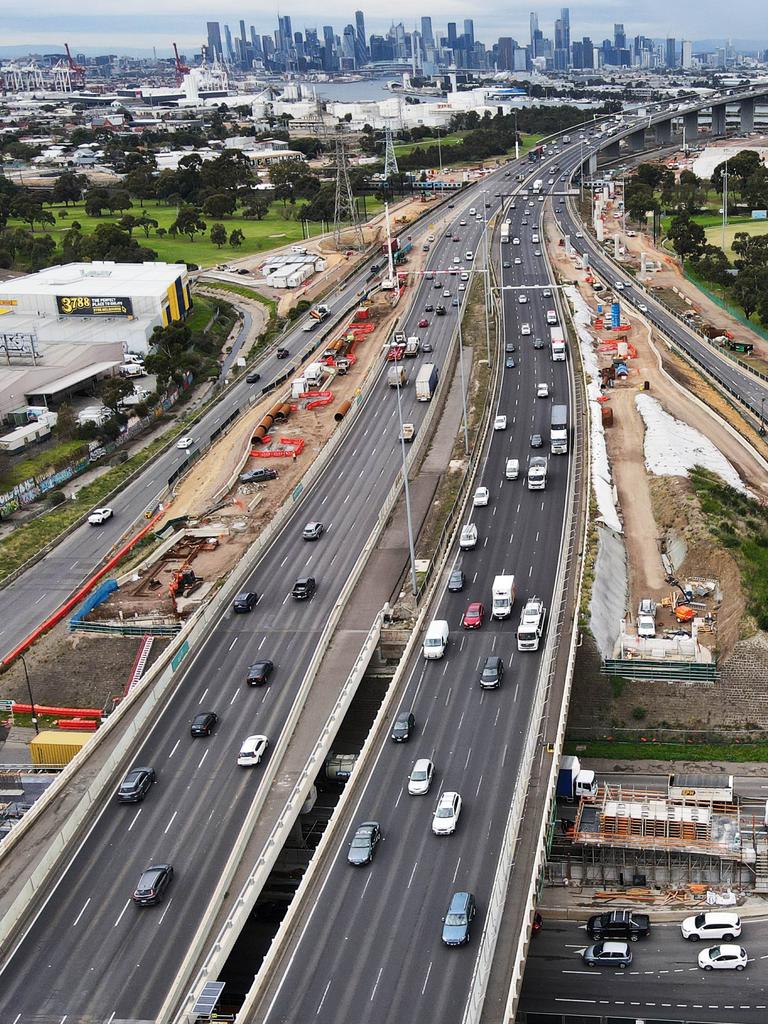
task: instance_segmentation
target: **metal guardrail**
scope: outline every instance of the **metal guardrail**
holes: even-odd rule
[[[603,659],[600,671],[602,675],[614,675],[633,680],[674,680],[692,682],[714,682],[719,679],[721,674],[718,670],[717,664],[699,663],[694,662],[636,659]]]
[[[154,636],[169,637],[177,635],[183,628],[181,623],[134,625],[126,622],[113,624],[83,621],[69,621],[69,632],[131,637],[149,635]]]

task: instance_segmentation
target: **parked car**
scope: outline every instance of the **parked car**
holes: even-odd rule
[[[237,758],[237,762],[238,766],[248,767],[257,766],[261,761],[268,747],[268,738],[263,735],[253,735],[247,737],[243,742]]]
[[[88,517],[89,524],[94,525],[102,525],[114,515],[113,509],[110,507],[103,507],[94,510]]]
[[[465,583],[465,576],[462,570],[458,568],[456,568],[451,571],[448,582],[448,591],[453,593],[462,591]]]
[[[733,912],[707,911],[684,919],[681,925],[681,932],[684,939],[691,941],[711,939],[730,941],[740,936],[742,929],[742,923],[739,915]]]
[[[246,682],[252,686],[263,685],[267,683],[274,669],[274,663],[269,659],[262,659],[249,666],[246,678]]]
[[[635,941],[642,937],[646,937],[650,932],[650,919],[648,915],[627,910],[613,910],[589,918],[587,925],[587,931],[591,938],[620,939]]]
[[[275,469],[269,468],[260,468],[243,472],[238,479],[243,484],[273,480],[278,478],[278,473]]]
[[[254,608],[258,600],[257,592],[240,592],[235,598],[233,602],[233,611],[236,613],[248,613]]]
[[[315,578],[311,576],[299,578],[295,583],[292,590],[292,595],[295,600],[306,600],[311,598],[314,594],[316,590],[316,583]]]
[[[587,967],[598,967],[602,966],[624,968],[630,966],[632,962],[632,954],[628,942],[616,941],[600,941],[586,948],[582,954],[582,960]]]
[[[173,877],[173,867],[169,864],[156,864],[148,867],[141,875],[133,895],[134,902],[141,906],[151,906],[160,902]]]
[[[156,780],[155,770],[150,767],[135,767],[128,772],[121,783],[117,793],[117,802],[122,803],[133,803],[142,801]]]
[[[194,718],[191,725],[191,735],[194,737],[206,737],[211,735],[218,720],[217,714],[212,711],[198,713]]]
[[[398,743],[407,742],[410,738],[415,729],[415,718],[412,712],[408,711],[399,711],[394,721],[391,732],[391,740]]]
[[[446,915],[443,919],[442,942],[449,946],[460,946],[469,942],[471,925],[473,919],[476,913],[476,903],[472,892],[455,892],[451,898]]]
[[[374,821],[360,823],[350,844],[347,856],[347,862],[355,866],[362,866],[371,863],[382,836],[379,823]]]
[[[463,617],[462,624],[464,629],[478,629],[483,625],[484,619],[484,605],[480,602],[473,602],[469,604]]]
[[[434,765],[432,761],[426,758],[420,758],[415,762],[408,779],[408,793],[411,795],[424,795],[429,792],[434,773]]]
[[[738,971],[743,971],[747,965],[748,959],[747,953],[744,948],[734,944],[722,944],[701,950],[698,957],[698,966],[707,971],[718,969],[734,969]]]
[[[432,832],[436,835],[450,835],[455,832],[462,808],[462,801],[459,792],[445,791],[441,795],[434,813],[432,825]]]

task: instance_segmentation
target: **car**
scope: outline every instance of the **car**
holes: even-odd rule
[[[475,507],[486,506],[489,504],[489,491],[487,487],[483,486],[477,487],[473,497],[473,504]]]
[[[207,737],[211,735],[218,721],[218,717],[216,713],[211,711],[197,713],[191,722],[191,735],[194,737]]]
[[[443,297],[450,297],[451,293],[449,289],[444,289],[442,295],[443,293]]]
[[[459,303],[459,298],[455,296],[452,300],[452,306],[454,307],[458,307]]]
[[[245,484],[257,482],[262,482],[278,478],[278,473],[275,469],[269,468],[260,468],[248,471],[241,474],[239,478],[240,483]]]
[[[418,323],[418,327],[421,328],[428,328],[430,323],[428,319],[426,318],[422,318]]]
[[[101,525],[111,518],[114,514],[112,507],[103,507],[94,510],[88,517],[88,523],[92,525]]]
[[[614,282],[614,289],[620,291],[624,290],[624,286],[623,282],[619,281],[615,281],[617,282]]]
[[[447,588],[449,592],[461,592],[463,589],[465,581],[465,576],[462,570],[458,568],[453,568],[449,577]]]
[[[316,580],[311,575],[297,579],[292,589],[292,597],[296,600],[307,600],[311,598],[316,591]]]
[[[520,241],[519,237],[514,237],[512,240],[512,244],[515,245],[520,245]]]
[[[516,352],[516,345],[512,342],[506,342],[504,350],[506,354],[511,354]]]
[[[436,835],[450,835],[455,832],[461,811],[462,801],[459,793],[452,791],[444,791],[440,797],[434,813],[432,824],[432,832]]]
[[[267,683],[274,669],[274,663],[269,659],[261,659],[249,666],[246,678],[247,684],[253,686],[263,685]]]
[[[425,313],[426,312],[433,312],[434,310],[434,305],[431,303],[427,303],[424,308]]]
[[[578,231],[576,232],[575,233],[575,237],[578,238],[583,238],[583,233],[579,231]]]
[[[351,841],[347,856],[348,863],[354,866],[363,866],[371,863],[382,837],[381,829],[379,823],[374,821],[369,821],[359,824]]]
[[[638,303],[638,310],[644,313],[648,313],[648,308],[646,304],[642,303]]]
[[[742,929],[742,924],[739,915],[733,912],[706,911],[684,919],[681,925],[681,933],[683,938],[689,941],[697,941],[703,939],[711,939],[724,940],[728,942],[740,936]]]
[[[258,382],[261,378],[260,372],[252,372],[247,374],[245,378],[246,382],[250,384]]]
[[[647,937],[650,932],[650,919],[648,915],[627,910],[613,910],[589,917],[587,924],[587,931],[592,939],[619,939],[635,941],[642,937]]]
[[[460,237],[457,235],[453,235],[452,241],[455,243],[457,243],[460,241]]]
[[[521,335],[526,336],[530,336],[532,332],[530,323],[526,322],[521,324]]]
[[[533,448],[539,448],[543,447],[543,439],[541,434],[535,433],[530,436],[530,446]]]
[[[462,292],[466,290],[466,286],[463,282],[458,285],[458,291]]]
[[[446,315],[446,311],[444,306],[442,304],[438,304],[435,311],[437,316],[442,316]]]
[[[268,738],[260,734],[256,734],[247,737],[242,743],[237,759],[237,766],[250,767],[257,766],[261,761],[268,747]]]
[[[483,625],[484,617],[484,605],[480,602],[471,602],[467,608],[462,620],[463,629],[478,629]]]
[[[177,442],[176,447],[181,450],[186,450],[192,447],[196,443],[194,438],[190,436],[185,436],[180,438]]]
[[[469,943],[471,924],[476,912],[476,903],[472,892],[457,892],[452,895],[445,917],[443,918],[442,941],[447,946],[460,946]]]
[[[522,264],[522,259],[519,257],[515,257],[514,261],[514,265],[517,266]]]
[[[549,398],[549,387],[547,383],[539,383],[537,385],[536,398]]]
[[[542,297],[551,297],[552,293],[550,288],[546,288],[542,290]]]
[[[408,791],[409,795],[424,795],[428,793],[434,774],[434,765],[432,761],[426,758],[421,758],[416,760],[408,778]]]
[[[534,349],[543,349],[545,346],[544,340],[538,337],[534,341]]]
[[[496,655],[489,655],[485,659],[481,673],[480,680],[480,684],[481,688],[498,688],[501,684],[504,671],[504,667],[502,659]]]
[[[322,535],[324,531],[324,527],[323,523],[316,521],[310,521],[304,526],[302,533],[302,539],[310,541],[318,540]]]
[[[424,276],[426,280],[433,280],[435,275],[434,273],[435,272],[430,270],[426,272]]]
[[[526,304],[528,300],[526,295],[525,294],[521,294],[518,296],[518,300],[519,304]]]
[[[701,950],[698,956],[698,966],[707,971],[718,969],[734,969],[738,971],[743,971],[747,965],[748,959],[747,953],[744,948],[734,944],[722,944]]]
[[[508,269],[512,266],[511,265],[509,261],[504,261],[503,264],[502,263],[504,269]]]
[[[421,344],[421,351],[424,353],[429,353],[433,352],[433,346],[431,342],[424,340]]]
[[[537,257],[541,257],[541,250],[537,249],[535,249],[534,252],[534,256]]]
[[[516,364],[514,357],[508,356],[505,361],[505,368],[515,368]]]
[[[156,780],[155,770],[150,767],[136,767],[127,772],[117,792],[117,803],[135,803],[143,800]]]
[[[233,611],[236,613],[249,613],[258,602],[258,598],[257,593],[248,591],[237,594],[233,602]]]
[[[443,287],[442,282],[438,279],[436,279],[434,283],[433,288],[439,289]]]
[[[133,894],[133,901],[140,906],[151,906],[160,902],[173,877],[173,867],[169,864],[154,864],[143,871]]]
[[[632,953],[627,942],[605,940],[595,943],[587,947],[582,953],[582,959],[584,964],[589,967],[611,967],[626,968],[632,964]]]
[[[290,357],[290,351],[286,348],[282,347],[277,349],[276,355],[278,360],[283,360]]]
[[[459,226],[463,227],[467,225],[467,220],[463,219],[459,221]],[[458,241],[459,239],[454,237],[454,241]]]
[[[412,712],[403,710],[398,713],[394,721],[391,732],[390,737],[392,741],[398,743],[407,742],[415,729],[415,718]]]
[[[503,414],[499,414],[495,416],[493,428],[496,431],[501,431],[506,430],[507,426],[507,416]]]
[[[236,273],[240,275],[248,275],[252,272],[251,271],[245,268],[239,268],[235,270],[235,274]]]

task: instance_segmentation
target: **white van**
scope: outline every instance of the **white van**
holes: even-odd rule
[[[515,458],[510,458],[506,460],[505,471],[505,476],[507,480],[515,480],[519,478],[520,468],[519,460]]]
[[[444,656],[448,644],[449,630],[449,626],[447,620],[433,620],[430,624],[426,632],[423,645],[423,655],[425,659],[432,660],[437,660]]]
[[[469,214],[470,216],[474,216],[476,213],[476,209],[475,207],[471,207],[469,210]]]

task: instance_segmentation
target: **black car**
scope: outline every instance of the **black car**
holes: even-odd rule
[[[210,736],[218,720],[217,714],[212,711],[198,713],[193,720],[191,726],[191,735],[194,737],[205,737]]]
[[[463,590],[465,579],[465,575],[461,569],[456,568],[451,572],[448,583],[448,592],[459,592]]]
[[[434,305],[431,303],[426,303],[424,309],[425,312],[433,312],[434,310]]]
[[[314,577],[309,576],[300,578],[296,581],[292,590],[292,595],[295,600],[306,600],[311,598],[314,594],[316,590],[316,582]]]
[[[268,659],[264,659],[254,663],[249,667],[246,679],[247,683],[252,686],[262,685],[267,682],[274,669],[274,665],[272,661]]]
[[[275,469],[267,468],[260,468],[248,471],[240,475],[239,480],[243,484],[256,482],[260,482],[277,479],[279,474]]]
[[[142,801],[155,781],[156,777],[154,769],[150,767],[137,767],[130,770],[122,781],[117,793],[117,802],[133,803]]]
[[[276,355],[278,360],[282,360],[287,358],[291,355],[289,350],[285,348],[278,348]]]
[[[258,382],[261,378],[260,372],[252,372],[247,374],[245,378],[246,382],[250,384]]]
[[[476,913],[476,903],[473,894],[469,892],[455,892],[451,898],[446,915],[443,919],[442,940],[445,945],[452,946],[459,946],[469,942],[470,936],[471,923]]]
[[[394,722],[391,733],[391,739],[395,742],[407,742],[415,728],[415,719],[413,713],[408,711],[400,711]]]
[[[255,606],[258,600],[258,596],[256,592],[240,592],[235,598],[233,604],[233,611],[236,613],[249,613]]]
[[[173,877],[173,867],[169,864],[157,864],[149,867],[142,873],[133,895],[134,902],[142,906],[151,906],[160,902]]]
[[[438,304],[435,311],[437,316],[444,316],[446,313],[445,307],[441,304]]]
[[[372,861],[382,835],[379,823],[374,821],[360,823],[351,842],[347,857],[348,863],[357,866],[367,865]]]
[[[647,937],[650,932],[650,920],[649,915],[627,910],[614,910],[590,917],[587,926],[588,933],[592,939],[619,939],[635,941],[642,937]]]
[[[502,659],[498,656],[492,655],[486,657],[481,674],[480,681],[481,688],[498,688],[501,684],[504,672],[504,667]]]
[[[538,337],[534,341],[534,349],[543,349],[545,346],[544,340]]]
[[[539,448],[543,447],[543,439],[541,434],[535,433],[530,436],[530,446],[533,448]]]

